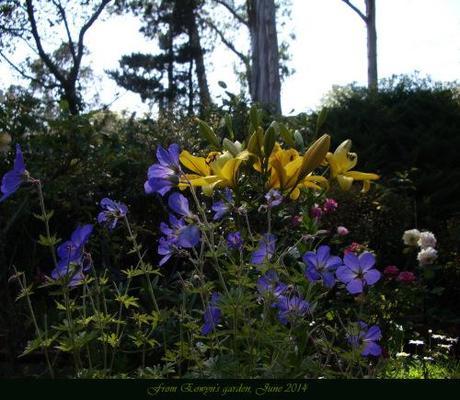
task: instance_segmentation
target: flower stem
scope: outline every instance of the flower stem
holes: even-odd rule
[[[23,276],[24,281],[21,280],[21,277],[18,277],[18,281],[21,287],[21,289],[25,294],[26,299],[28,307],[33,323],[36,333],[41,343],[43,340],[41,331],[38,324],[28,290],[26,289],[27,285],[25,280],[25,276]],[[54,370],[50,361],[47,345],[42,345],[47,365],[51,378],[54,379],[55,375]],[[16,268],[14,267],[15,274],[18,275]],[[47,340],[47,337],[44,338]]]
[[[34,183],[36,183],[37,187],[40,204],[41,211],[43,220],[45,225],[45,228],[46,236],[48,240],[52,258],[55,267],[57,267],[57,260],[55,252],[54,244],[52,244],[52,242],[49,225],[49,218],[47,213],[46,210],[44,199],[43,191],[41,181],[37,179],[38,180],[34,180]]]

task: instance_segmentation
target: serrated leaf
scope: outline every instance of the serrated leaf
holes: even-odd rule
[[[57,239],[55,235],[52,236],[48,238],[43,235],[40,234],[39,237],[38,243],[43,246],[46,247],[50,247],[55,246],[58,242],[59,244],[59,239]]]
[[[54,210],[50,210],[46,215],[36,214],[34,212],[33,216],[38,219],[42,221],[48,221],[52,218],[54,214]]]
[[[15,300],[17,301],[21,299],[22,298],[30,296],[33,294],[33,289],[32,291],[33,285],[29,285],[28,287],[22,288]]]
[[[123,306],[127,309],[131,308],[129,307],[134,307],[138,308],[139,307],[138,300],[136,297],[125,295],[118,295],[116,298],[117,301],[123,304]]]

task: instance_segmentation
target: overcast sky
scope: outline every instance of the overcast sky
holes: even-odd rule
[[[365,86],[367,79],[366,44],[365,24],[355,13],[340,0],[293,0],[291,22],[286,28],[296,34],[296,39],[290,43],[291,61],[289,66],[297,71],[282,84],[282,104],[284,113],[305,111],[318,106],[323,96],[335,85],[344,85],[355,81]],[[387,77],[393,74],[410,73],[417,70],[423,75],[430,75],[434,80],[449,81],[460,79],[460,0],[377,0],[378,69],[380,77]],[[110,103],[120,94],[110,108],[117,110],[142,111],[147,110],[136,94],[126,92],[105,76],[104,71],[116,66],[121,55],[137,51],[151,52],[155,46],[152,42],[148,43],[138,31],[140,25],[136,18],[128,16],[108,18],[104,21],[97,21],[93,28],[88,32],[86,42],[90,52],[89,63],[100,80],[94,87],[98,91],[102,102]],[[216,83],[220,80],[225,81],[231,90],[238,93],[239,87],[233,72],[233,65],[236,61],[232,54],[224,48],[218,48],[212,55],[207,57],[209,83],[213,96],[218,96],[222,91]],[[4,64],[0,69],[2,88],[18,80]],[[355,0],[354,3],[364,9],[364,0]]]

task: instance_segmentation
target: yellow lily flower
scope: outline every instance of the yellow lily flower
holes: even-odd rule
[[[370,187],[370,181],[380,179],[379,175],[372,173],[367,173],[356,171],[350,171],[356,166],[358,159],[357,154],[350,152],[352,143],[351,140],[346,140],[338,146],[334,153],[327,152],[326,159],[329,164],[331,173],[331,178],[336,178],[342,190],[349,190],[354,180],[363,182],[363,192],[367,192]]]
[[[268,183],[269,188],[276,188],[285,191],[289,191],[291,199],[295,200],[299,197],[301,188],[311,188],[316,190],[320,190],[321,186],[326,187],[329,185],[327,179],[321,176],[312,175],[312,171],[322,163],[329,148],[330,142],[330,136],[324,135],[312,144],[304,155],[300,156],[298,152],[294,149],[283,150],[279,146],[275,146],[274,151],[269,159],[270,179]]]
[[[247,151],[243,151],[234,156],[228,151],[221,153],[213,152],[209,154],[207,158],[194,156],[184,149],[180,156],[181,163],[188,169],[194,173],[185,175],[185,179],[183,184],[179,185],[182,189],[189,185],[202,187],[204,195],[210,196],[215,187],[230,187],[234,188],[237,184],[238,172],[241,163],[249,158],[250,153]]]

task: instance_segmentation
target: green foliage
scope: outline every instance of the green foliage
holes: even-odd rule
[[[424,226],[436,226],[439,221],[457,214],[460,207],[460,169],[457,162],[458,156],[456,149],[460,146],[460,99],[457,85],[435,83],[428,79],[422,79],[416,76],[398,76],[381,82],[377,93],[353,85],[333,91],[326,100],[329,112],[323,129],[331,134],[334,142],[339,143],[346,138],[351,138],[355,146],[363,150],[360,154],[361,163],[366,169],[377,171],[382,175],[384,182],[394,187],[400,187],[401,182],[397,174],[407,172],[414,188],[400,188],[417,201],[418,222]]]

